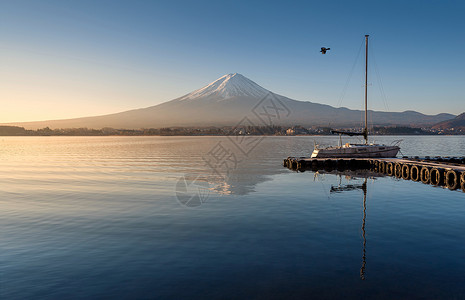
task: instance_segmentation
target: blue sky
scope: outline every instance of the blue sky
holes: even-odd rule
[[[225,74],[238,72],[270,90],[297,100],[309,101],[358,109],[362,107],[363,64],[360,56],[345,93],[343,91],[365,35],[370,34],[370,109],[395,111],[414,110],[429,114],[444,112],[458,114],[465,111],[465,4],[461,1],[309,1],[302,2],[240,1],[25,1],[0,1],[0,97],[2,104],[0,122],[28,121],[97,115],[150,106],[174,99],[203,86]],[[319,50],[321,46],[332,47],[328,55],[320,55]]]

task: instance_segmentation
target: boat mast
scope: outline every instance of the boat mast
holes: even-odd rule
[[[365,128],[363,134],[363,135],[365,139],[365,144],[368,144],[368,127],[367,108],[367,89],[368,69],[368,39],[369,35],[365,35]]]

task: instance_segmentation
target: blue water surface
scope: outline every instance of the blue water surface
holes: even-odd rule
[[[314,299],[354,298],[399,299],[465,299],[465,193],[390,177],[365,176],[361,174],[330,174],[310,172],[297,173],[282,167],[283,157],[309,155],[317,138],[320,144],[338,142],[333,137],[267,137],[262,140],[251,140],[248,145],[223,137],[6,137],[0,139],[0,299],[11,299]],[[465,156],[464,139],[459,137],[377,137],[379,143],[404,138],[404,155],[434,155]]]

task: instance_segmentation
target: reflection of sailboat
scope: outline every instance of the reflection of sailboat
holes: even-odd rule
[[[316,145],[311,157],[314,158],[343,157],[395,157],[400,149],[398,143],[393,145],[387,145],[368,143],[368,130],[367,97],[368,64],[368,35],[365,35],[365,127],[362,133],[358,133],[354,132],[332,131],[332,133],[343,134],[351,136],[363,136],[365,140],[365,144],[355,144],[347,143],[343,146],[341,141],[339,146],[329,147],[320,150]]]
[[[366,257],[366,232],[365,228],[366,216],[366,206],[367,184],[367,176],[364,181],[361,185],[350,185],[352,184],[342,186],[340,185],[336,187],[331,186],[330,193],[337,193],[345,191],[351,191],[359,189],[363,191],[363,209],[362,228],[361,226],[363,243],[362,250],[362,265],[360,269],[360,276],[361,280],[365,280]]]
[[[367,181],[365,178],[365,181],[362,186],[363,194],[364,192],[363,203],[363,220],[361,230],[362,228],[363,246],[362,265],[360,271],[360,279],[365,280],[366,257],[366,234],[365,230],[366,212],[366,200],[367,190],[366,185]]]

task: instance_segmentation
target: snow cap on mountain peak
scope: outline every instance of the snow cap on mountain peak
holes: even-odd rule
[[[260,98],[265,96],[269,91],[260,86],[251,80],[242,75],[238,73],[231,73],[221,77],[213,82],[204,87],[193,92],[181,98],[180,100],[191,100],[205,97],[214,96],[219,98],[224,99],[235,97],[249,97]]]

